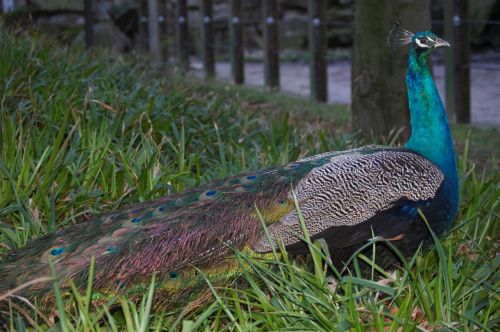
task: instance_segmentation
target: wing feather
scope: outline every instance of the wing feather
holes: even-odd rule
[[[329,162],[315,168],[294,187],[306,224],[311,235],[318,234],[332,227],[357,225],[369,219],[379,212],[390,208],[394,203],[404,199],[415,201],[425,200],[434,197],[444,178],[443,173],[432,163],[418,154],[409,151],[398,149],[390,150],[386,149],[382,150],[374,150],[368,153],[364,150],[352,151],[348,154],[340,154],[332,155]],[[298,235],[302,233],[298,220],[297,211],[293,210],[276,223],[268,227],[272,238],[271,244],[264,236],[252,247],[256,252],[269,252],[276,243],[276,239],[281,239],[284,245],[289,245],[299,241]]]

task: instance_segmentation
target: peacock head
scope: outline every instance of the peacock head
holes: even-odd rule
[[[392,49],[398,48],[402,46],[408,45],[416,51],[418,55],[422,55],[425,56],[431,53],[435,49],[439,47],[450,46],[448,42],[438,37],[433,33],[429,31],[425,31],[413,33],[400,27],[399,22],[395,22],[395,24],[389,36],[389,44]]]
[[[439,47],[448,47],[451,45],[446,41],[437,37],[434,33],[427,31],[418,32],[413,35],[411,45],[418,53],[423,54],[421,53],[427,54],[431,52],[435,49]]]

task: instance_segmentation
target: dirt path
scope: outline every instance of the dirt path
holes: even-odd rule
[[[484,60],[484,57],[474,58],[471,67],[471,93],[472,123],[477,125],[500,126],[500,61]],[[329,102],[349,104],[351,97],[351,65],[349,61],[338,61],[328,66],[328,88]],[[280,68],[281,90],[285,92],[306,97],[309,96],[309,72],[307,63],[282,63]],[[262,63],[248,62],[245,66],[245,80],[247,85],[264,86],[264,76]],[[441,95],[444,96],[444,67],[441,63],[433,66],[437,85]],[[223,81],[230,81],[230,63],[222,62],[216,65],[217,78]],[[194,68],[201,68],[201,63],[194,63]]]

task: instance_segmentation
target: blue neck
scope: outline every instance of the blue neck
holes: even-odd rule
[[[445,110],[432,76],[427,65],[427,53],[418,54],[413,47],[410,47],[409,61],[406,79],[411,119],[411,135],[406,145],[407,148],[416,152],[424,156],[438,166],[444,172],[446,185],[452,198],[454,210],[452,213],[454,215],[458,205],[458,180],[455,149]]]

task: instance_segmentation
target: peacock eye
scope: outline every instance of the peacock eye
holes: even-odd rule
[[[426,38],[422,38],[419,40],[422,44],[426,44],[427,43],[427,39]]]

